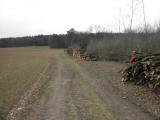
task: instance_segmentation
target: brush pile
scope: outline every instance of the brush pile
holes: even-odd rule
[[[160,86],[160,55],[148,55],[150,56],[145,56],[138,59],[127,67],[123,72],[123,76],[122,81],[127,82],[132,82],[137,85],[148,85],[149,88],[154,89],[155,89]]]

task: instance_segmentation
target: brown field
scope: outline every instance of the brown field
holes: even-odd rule
[[[122,83],[120,70],[122,70],[126,65],[119,62],[113,62],[105,61],[107,62],[99,61],[89,61],[89,62],[76,59],[67,55],[61,50],[53,50],[53,54],[52,58],[54,62],[51,63],[50,71],[51,71],[49,83],[42,97],[36,104],[27,107],[33,112],[26,114],[26,120],[41,120],[39,119],[47,120],[136,120],[154,120],[158,116],[155,111],[159,111],[159,106],[155,97],[149,94],[144,92],[145,90],[132,85],[129,86]],[[135,93],[140,93],[139,95]]]
[[[51,54],[50,50],[46,47],[28,47],[24,48],[1,48],[0,51],[0,97],[0,119],[4,119],[13,106],[17,104],[17,103],[27,90],[30,89],[33,84],[36,80],[40,73],[44,68],[48,62],[50,54]]]
[[[14,108],[20,108],[24,109],[17,115],[18,111],[14,113],[15,117],[14,119],[8,119],[11,120],[81,120],[149,120],[155,120],[155,118],[159,118],[160,106],[159,97],[149,91],[147,88],[139,86],[135,86],[131,84],[124,84],[121,80],[121,71],[126,65],[122,63],[118,62],[104,61],[84,61],[76,59],[65,54],[63,50],[53,49],[49,49],[46,47],[28,47],[24,48],[12,48],[0,49],[0,53],[1,57],[0,62],[0,95],[2,96],[0,100],[0,113],[1,117],[0,120],[5,118],[10,110],[14,110],[16,111],[19,109],[11,109]],[[36,97],[39,98],[30,103],[25,104],[25,108],[23,105],[19,104],[15,107],[19,100],[25,95],[27,90],[34,92],[33,87],[38,84],[41,84],[40,89],[38,89],[39,93],[34,96],[40,95],[42,97]],[[42,75],[42,80],[36,80]],[[44,68],[47,68],[43,74]]]

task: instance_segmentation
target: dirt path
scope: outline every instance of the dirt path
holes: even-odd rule
[[[37,104],[33,105],[31,108],[30,115],[23,119],[32,120],[153,120],[152,116],[144,112],[138,107],[126,100],[120,95],[118,90],[108,80],[105,84],[100,82],[99,77],[94,75],[90,72],[81,64],[64,54],[62,50],[56,50],[53,54],[55,58],[56,62],[56,66],[50,67],[51,71],[54,73],[50,74],[50,81],[44,95],[40,99]],[[112,78],[111,76],[107,76],[106,80]],[[114,70],[113,73],[114,76]]]

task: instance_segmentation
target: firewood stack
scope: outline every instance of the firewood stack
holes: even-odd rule
[[[77,49],[67,48],[69,49],[65,49],[64,52],[71,56],[73,56],[75,58],[87,61],[97,61],[98,59],[99,58],[95,55],[92,55],[85,52],[85,50],[81,49]]]
[[[122,81],[127,82],[132,82],[137,85],[148,85],[149,88],[154,89],[155,89],[160,86],[160,55],[155,56],[153,55],[149,55],[151,56],[146,56],[139,59],[138,59],[127,67],[123,72],[123,76]]]

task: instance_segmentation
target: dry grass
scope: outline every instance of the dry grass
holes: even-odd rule
[[[107,88],[107,84],[109,83],[118,90],[119,93],[117,93],[123,96],[121,97],[125,97],[126,100],[138,106],[144,111],[147,113],[149,113],[154,116],[158,118],[160,118],[160,96],[158,96],[151,91],[145,86],[137,86],[133,84],[131,84],[123,83],[121,80],[121,73],[124,68],[126,68],[126,64],[123,64],[119,62],[113,62],[109,61],[105,62],[101,61],[95,62],[87,62],[79,61],[80,64],[84,66],[84,67],[90,74],[95,75],[95,78],[96,76],[98,81],[99,79],[97,86],[102,86],[102,87],[105,91],[109,90]],[[103,96],[105,99],[106,101],[108,96]]]
[[[46,47],[28,47],[24,48],[8,48],[0,49],[0,97],[1,95],[0,102],[0,119],[4,120],[6,116],[13,106],[18,102],[20,98],[26,91],[26,90],[30,89],[33,84],[36,80],[38,76],[43,69],[46,65],[48,63],[49,57],[51,54],[51,50],[50,50]]]
[[[80,68],[80,67],[73,63],[67,63],[67,61],[65,61],[66,68],[67,68],[73,78],[70,78],[74,80],[70,82],[71,95],[72,99],[70,98],[67,102],[69,108],[66,112],[67,115],[69,120],[74,120],[77,118],[74,118],[72,109],[76,109],[77,111],[77,115],[81,118],[79,119],[96,120],[113,120],[114,116],[112,116],[112,115],[101,98],[98,94],[95,89],[92,85],[90,79],[90,77],[85,74],[86,73],[81,71],[84,70]],[[70,103],[73,102],[73,105]],[[75,108],[72,106],[75,105]],[[73,66],[70,66],[71,65]]]

